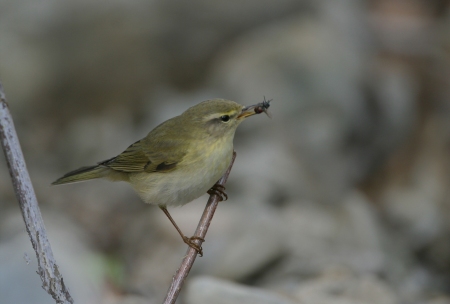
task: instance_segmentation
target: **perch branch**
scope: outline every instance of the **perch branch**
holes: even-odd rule
[[[170,287],[163,303],[166,304],[173,304],[176,300],[184,282],[189,273],[189,272],[193,265],[197,256],[197,251],[189,246],[186,255],[174,276]],[[216,209],[220,200],[220,196],[217,194],[211,194],[199,223],[195,232],[194,237],[198,237],[204,239]],[[236,156],[236,152],[233,152],[232,160],[226,172],[217,183],[217,185],[224,186],[228,178]],[[202,242],[197,239],[197,244],[201,247]]]
[[[57,265],[49,242],[33,187],[28,173],[19,142],[3,89],[1,82],[0,85],[0,137],[3,150],[5,155],[15,192],[32,245],[36,253],[38,264],[38,273],[42,281],[42,286],[53,298],[58,303],[64,304],[69,303],[73,304],[73,300],[65,284]]]

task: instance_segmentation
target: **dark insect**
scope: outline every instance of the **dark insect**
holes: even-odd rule
[[[271,118],[271,116],[269,112],[268,113],[268,109],[270,106],[270,101],[271,103],[272,99],[266,101],[264,96],[264,98],[263,102],[256,104],[254,110],[256,114],[259,114],[263,112],[270,118]]]

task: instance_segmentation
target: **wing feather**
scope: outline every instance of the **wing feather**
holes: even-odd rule
[[[169,172],[175,169],[177,165],[183,160],[187,152],[189,140],[185,140],[188,133],[182,128],[177,127],[181,124],[172,118],[156,128],[143,139],[132,144],[123,152],[116,157],[110,159],[98,164],[106,166],[117,171],[128,173],[149,172]],[[174,132],[175,136],[166,136],[165,131],[168,129]],[[167,128],[160,128],[164,124],[172,124]]]

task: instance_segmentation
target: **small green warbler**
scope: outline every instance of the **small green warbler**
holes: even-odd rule
[[[212,99],[200,103],[188,109],[182,114],[164,122],[155,128],[144,138],[131,145],[123,152],[117,156],[92,166],[85,167],[69,172],[51,184],[56,185],[77,182],[99,178],[104,178],[114,181],[124,181],[129,182],[145,203],[157,205],[161,208],[180,234],[184,242],[196,250],[201,255],[203,250],[194,241],[194,237],[189,238],[184,235],[173,220],[166,208],[168,206],[180,206],[192,201],[205,193],[217,193],[225,197],[224,188],[213,187],[229,166],[231,161],[233,150],[233,139],[237,127],[244,119],[267,109],[270,103],[266,102],[246,107],[235,102],[222,99]]]

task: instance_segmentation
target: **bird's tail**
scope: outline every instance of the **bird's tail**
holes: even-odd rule
[[[107,176],[109,170],[111,169],[101,165],[96,165],[94,166],[89,166],[80,168],[76,170],[70,172],[66,174],[52,183],[52,185],[58,185],[62,184],[79,182],[93,179],[100,178]]]

